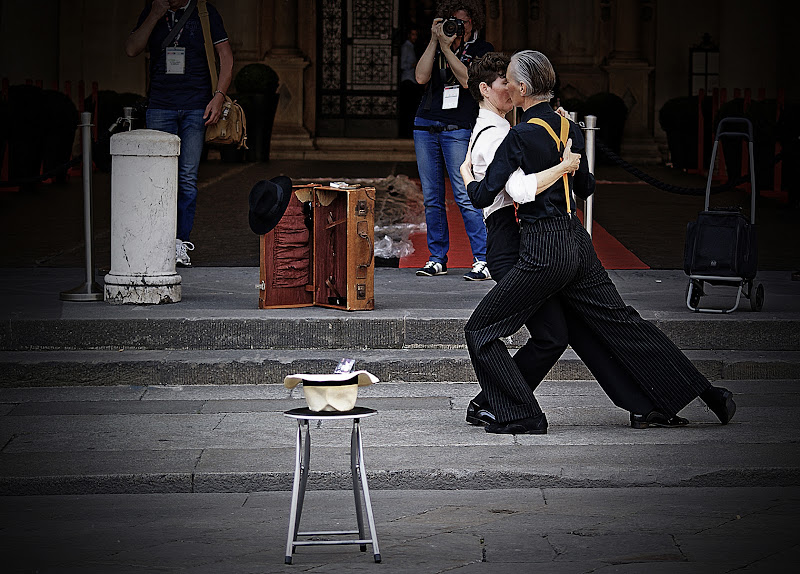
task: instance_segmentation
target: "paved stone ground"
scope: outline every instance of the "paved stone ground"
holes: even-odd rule
[[[382,564],[374,564],[371,547],[363,554],[354,546],[298,548],[291,566],[284,565],[289,492],[256,492],[244,494],[179,494],[3,497],[0,501],[0,542],[5,572],[109,573],[160,572],[225,573],[332,572],[455,573],[539,572],[551,574],[700,574],[788,572],[800,559],[795,521],[800,513],[800,490],[796,487],[742,488],[701,488],[566,489],[534,487],[508,490],[372,491]],[[343,492],[320,491],[308,493],[301,529],[354,529],[351,497]]]

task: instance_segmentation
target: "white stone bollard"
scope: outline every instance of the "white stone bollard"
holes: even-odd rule
[[[112,158],[111,201],[111,271],[105,277],[105,300],[112,304],[155,304],[179,302],[181,298],[181,277],[175,272],[176,254],[175,248],[177,207],[178,157],[180,153],[180,140],[178,136],[159,131],[143,129],[116,134],[111,138],[110,147]]]

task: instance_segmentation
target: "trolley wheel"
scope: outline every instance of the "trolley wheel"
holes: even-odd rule
[[[761,311],[763,307],[765,295],[764,288],[762,283],[757,283],[754,288],[751,288],[750,295],[750,303],[752,311]]]

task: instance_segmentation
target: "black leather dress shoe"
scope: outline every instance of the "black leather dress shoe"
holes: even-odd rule
[[[670,418],[666,417],[663,413],[655,410],[646,415],[631,413],[630,418],[630,424],[633,429],[644,429],[650,427],[660,427],[671,428],[689,425],[689,420],[676,415]]]
[[[491,424],[487,424],[484,429],[487,433],[502,434],[535,434],[537,435],[546,434],[548,425],[546,417],[544,413],[537,416],[511,421],[505,423],[499,422]]]
[[[736,405],[733,399],[733,393],[725,388],[719,387],[711,387],[700,395],[701,398],[718,418],[723,425],[728,423],[732,418],[736,410]]]
[[[483,426],[489,424],[496,423],[496,419],[493,413],[485,406],[481,406],[473,400],[471,400],[467,407],[466,420],[469,424],[477,426]]]

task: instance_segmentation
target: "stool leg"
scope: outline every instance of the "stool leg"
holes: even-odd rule
[[[285,554],[285,564],[291,564],[294,545],[297,535],[297,525],[299,524],[298,513],[298,506],[301,476],[301,421],[298,420],[298,426],[296,436],[296,445],[295,468],[292,493],[286,549]]]
[[[359,485],[358,445],[359,427],[358,419],[354,419],[351,435],[350,456],[351,454],[351,471],[355,503],[356,515],[358,526],[359,539],[365,539],[365,534],[363,516],[363,512],[361,502],[361,493]],[[360,550],[366,553],[366,545],[360,545]]]
[[[360,425],[356,425],[355,430],[357,443],[359,468],[365,503],[370,529],[370,535],[372,542],[375,563],[380,563],[381,559],[371,502],[363,453],[363,445],[360,430]]]
[[[310,470],[311,439],[310,438],[310,424],[308,420],[304,421],[305,431],[305,438],[303,452],[303,457],[301,463],[301,477],[299,495],[297,517],[295,528],[295,539],[296,539],[304,504],[304,498],[306,491],[306,487]]]

